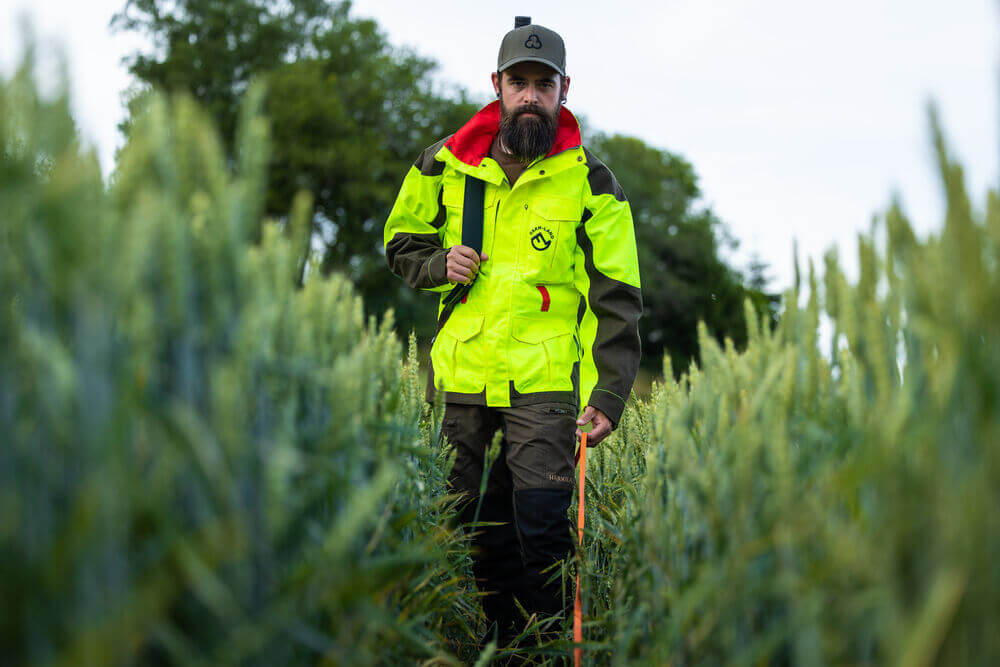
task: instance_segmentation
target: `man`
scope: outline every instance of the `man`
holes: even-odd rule
[[[514,599],[530,613],[546,618],[568,611],[556,565],[573,554],[572,530],[567,515],[573,488],[575,441],[584,425],[592,424],[587,443],[595,446],[617,426],[636,375],[640,352],[637,322],[642,310],[634,229],[628,202],[610,170],[583,146],[577,120],[563,105],[569,89],[563,40],[554,32],[520,17],[503,39],[492,82],[498,100],[486,106],[454,134],[425,149],[407,175],[384,228],[388,266],[413,287],[441,292],[438,333],[432,345],[428,398],[445,391],[444,433],[457,455],[448,483],[466,498],[462,520],[501,524],[478,527],[473,533],[473,567],[487,620],[494,625],[503,646],[525,626]],[[490,471],[484,495],[479,497],[486,452],[497,429],[502,430],[501,452]],[[472,237],[481,249],[462,243]],[[579,405],[587,406],[578,420]]]

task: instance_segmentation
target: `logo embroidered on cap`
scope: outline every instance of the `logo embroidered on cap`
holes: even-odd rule
[[[548,228],[541,226],[536,226],[530,230],[531,236],[530,238],[532,247],[537,251],[542,251],[546,250],[550,247],[551,243],[554,238],[554,234]]]
[[[542,48],[542,44],[540,39],[537,35],[533,33],[525,42],[525,47],[534,49],[538,49]]]

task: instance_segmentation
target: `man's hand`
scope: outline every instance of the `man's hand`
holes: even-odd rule
[[[471,282],[478,273],[480,262],[488,259],[487,254],[480,254],[470,247],[461,245],[455,245],[450,248],[446,258],[447,278],[450,282],[466,284]]]
[[[578,426],[583,426],[593,421],[593,426],[591,430],[588,434],[587,445],[591,447],[596,445],[609,435],[612,430],[612,422],[603,412],[596,408],[588,405],[581,416],[577,421]],[[576,432],[577,439],[581,437],[583,432],[579,427]]]

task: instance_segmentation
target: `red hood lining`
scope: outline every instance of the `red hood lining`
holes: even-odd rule
[[[498,99],[482,108],[445,143],[456,158],[471,166],[479,166],[483,158],[487,157],[491,146],[499,128],[500,114],[500,103]],[[582,142],[579,124],[575,117],[564,105],[560,110],[559,123],[553,145],[546,158],[568,149],[580,146]]]

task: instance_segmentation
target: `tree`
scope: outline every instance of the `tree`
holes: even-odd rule
[[[453,130],[472,115],[477,107],[461,89],[447,94],[431,78],[435,62],[392,47],[373,20],[351,18],[349,2],[329,3],[322,0],[178,0],[130,0],[111,22],[115,29],[141,32],[153,38],[154,52],[133,54],[129,60],[130,72],[149,87],[191,94],[215,119],[231,159],[240,99],[254,77],[263,77],[269,90],[265,108],[272,124],[273,143],[265,211],[276,218],[286,216],[296,191],[307,189],[314,195],[313,247],[321,257],[321,272],[342,271],[355,283],[370,313],[381,313],[391,305],[403,332],[415,327],[419,335],[429,337],[434,327],[432,296],[412,291],[387,271],[383,257],[382,227],[403,176],[421,150]]]
[[[265,79],[269,93],[265,105],[273,136],[265,212],[280,219],[288,215],[296,191],[309,190],[314,196],[311,248],[321,257],[321,273],[342,272],[354,282],[370,313],[378,314],[393,306],[401,332],[413,330],[427,340],[434,331],[434,295],[413,291],[385,269],[381,230],[404,174],[422,149],[461,126],[477,109],[464,90],[444,91],[433,81],[434,61],[392,47],[374,21],[350,17],[350,3],[319,0],[130,0],[111,22],[116,29],[141,32],[152,38],[153,52],[132,54],[129,69],[146,87],[190,94],[214,117],[232,164],[239,100],[255,76]],[[644,292],[647,309],[642,325],[645,363],[654,369],[667,349],[677,369],[683,369],[697,351],[696,323],[703,319],[713,334],[744,343],[743,301],[748,295],[763,309],[770,298],[760,290],[746,290],[741,275],[719,259],[720,246],[733,243],[711,211],[694,205],[700,195],[693,167],[683,159],[630,137],[597,135],[590,144],[617,173],[632,201],[640,240],[640,265],[649,286]]]
[[[136,53],[128,58],[129,70],[137,79],[151,87],[173,92],[180,91],[189,92],[209,113],[216,123],[228,150],[232,150],[240,98],[254,77],[279,65],[311,53],[310,35],[337,15],[337,9],[320,0],[181,0],[170,2],[163,0],[127,0],[123,10],[112,18],[111,25],[114,30],[141,32],[152,39],[154,50],[152,54]]]
[[[774,317],[768,304],[777,298],[763,293],[763,286],[744,286],[742,273],[728,266],[720,256],[720,248],[737,244],[710,209],[696,206],[701,194],[693,166],[680,156],[652,147],[635,137],[598,134],[589,141],[589,146],[615,173],[629,199],[636,227],[640,268],[643,284],[644,315],[640,322],[644,365],[652,369],[660,365],[664,353],[669,354],[674,370],[681,373],[698,354],[697,322],[704,321],[710,333],[720,341],[729,336],[738,347],[747,342],[743,303],[749,297],[758,311]],[[762,275],[765,266],[758,266],[758,275]]]
[[[467,101],[461,90],[457,100],[438,92],[428,76],[435,66],[432,61],[391,50],[373,21],[345,21],[332,27],[317,41],[318,57],[285,65],[268,74],[270,94],[267,112],[272,120],[275,143],[268,211],[286,210],[297,189],[312,190],[316,203],[315,230],[322,241],[322,273],[338,270],[348,275],[363,295],[370,312],[381,312],[392,305],[405,330],[419,321],[418,332],[430,337],[434,323],[433,308],[385,268],[381,231],[404,175],[423,148],[457,128],[476,112],[477,106]]]

